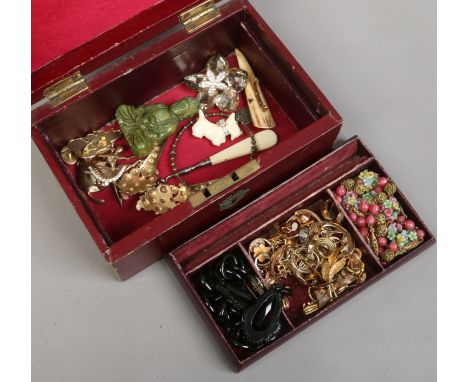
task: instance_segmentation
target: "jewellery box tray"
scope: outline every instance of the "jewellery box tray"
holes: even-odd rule
[[[362,170],[369,170],[385,176],[389,176],[374,156],[358,137],[353,137],[343,145],[230,216],[182,245],[170,254],[170,263],[179,279],[206,320],[207,324],[238,369],[244,368],[346,301],[382,277],[411,259],[434,243],[434,238],[398,187],[395,195],[409,218],[413,220],[417,226],[426,232],[424,239],[416,248],[397,258],[391,263],[382,262],[373,252],[343,208],[339,207],[344,216],[342,224],[351,234],[357,247],[362,253],[362,259],[365,265],[367,277],[363,283],[347,290],[336,299],[310,315],[304,315],[302,305],[307,297],[307,287],[290,276],[283,282],[292,288],[292,294],[289,298],[289,308],[282,311],[282,331],[278,338],[257,351],[249,351],[232,345],[226,337],[223,330],[214,319],[199,293],[198,277],[201,271],[225,254],[230,253],[240,256],[250,269],[265,283],[264,279],[249,255],[249,243],[254,239],[267,234],[276,223],[282,223],[297,210],[310,209],[318,213],[322,202],[330,198],[336,202],[334,190],[345,179],[357,176]]]
[[[105,259],[122,280],[130,277],[212,224],[226,217],[330,151],[341,126],[341,118],[330,103],[248,1],[236,0],[225,2],[217,8],[219,16],[190,34],[178,22],[180,13],[202,1],[185,1],[176,2],[163,1],[123,24],[57,60],[33,77],[32,137]],[[73,170],[61,160],[60,151],[69,140],[83,136],[100,128],[114,118],[116,108],[121,104],[140,105],[157,102],[170,103],[186,95],[196,95],[183,85],[184,76],[202,71],[210,57],[217,53],[232,59],[235,47],[242,50],[260,81],[277,124],[275,131],[279,138],[278,145],[257,155],[260,169],[194,208],[188,203],[181,204],[164,215],[156,216],[150,212],[136,211],[134,203],[126,203],[120,208],[109,187],[98,195],[107,202],[102,205],[95,204],[78,187]],[[87,89],[54,107],[45,99],[35,102],[39,91],[44,88],[45,78],[61,79],[72,70],[81,69],[87,83]],[[188,183],[196,183],[231,174],[247,162],[247,157],[192,173],[187,178]],[[207,146],[181,144],[178,164],[182,168],[214,154],[213,148],[204,151],[199,148]],[[169,175],[168,158],[162,165],[160,177]],[[169,139],[164,147],[162,158],[172,143]],[[96,51],[101,44],[104,51]]]

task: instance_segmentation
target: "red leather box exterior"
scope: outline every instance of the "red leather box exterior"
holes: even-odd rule
[[[334,198],[333,189],[344,179],[355,176],[365,169],[370,169],[384,176],[390,176],[358,137],[354,137],[343,145],[321,159],[255,200],[223,221],[213,226],[175,250],[170,255],[174,271],[205,319],[208,326],[238,369],[246,367],[346,301],[392,271],[413,258],[434,243],[435,239],[416,212],[399,189],[396,195],[407,215],[416,222],[416,226],[425,230],[426,234],[424,241],[416,248],[389,264],[381,262],[374,254],[344,211],[345,221],[358,247],[363,253],[367,276],[366,281],[350,290],[310,316],[303,315],[302,310],[292,311],[288,309],[283,311],[284,332],[278,339],[258,351],[248,352],[231,345],[205,305],[196,288],[195,279],[198,271],[224,253],[231,252],[238,253],[257,275],[261,277],[248,254],[249,242],[262,234],[275,224],[285,221],[293,212],[302,208],[312,208],[325,199]],[[302,306],[302,302],[294,304],[294,289],[290,301],[291,305]]]
[[[220,7],[221,17],[192,34],[187,33],[178,22],[180,12],[200,2],[192,0],[163,1],[37,70],[32,76],[33,86],[32,137],[80,217],[92,236],[104,258],[113,268],[122,280],[130,277],[213,224],[220,221],[321,157],[329,153],[341,127],[342,118],[262,18],[246,0],[232,0]],[[263,85],[279,123],[277,130],[280,140],[275,147],[259,155],[260,170],[196,208],[186,203],[162,216],[137,215],[133,208],[119,209],[109,202],[103,207],[95,206],[78,187],[73,172],[60,159],[60,150],[68,140],[79,137],[99,128],[113,118],[117,106],[124,103],[136,105],[169,99],[186,75],[202,70],[208,58],[215,53],[230,55],[237,46],[243,51]],[[45,87],[78,69],[86,76],[89,89],[55,108],[43,101],[38,102]],[[246,196],[230,209],[220,208],[226,200],[236,196],[240,192]],[[225,168],[230,171],[236,168]]]

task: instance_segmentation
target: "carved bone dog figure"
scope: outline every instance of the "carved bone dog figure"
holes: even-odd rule
[[[235,117],[235,113],[230,114],[227,120],[220,120],[217,124],[212,122],[208,121],[201,109],[199,112],[199,117],[197,121],[192,128],[192,135],[198,138],[202,138],[205,137],[211,141],[215,146],[219,146],[226,142],[226,136],[229,135],[231,136],[231,141],[242,135],[242,131],[239,127]]]

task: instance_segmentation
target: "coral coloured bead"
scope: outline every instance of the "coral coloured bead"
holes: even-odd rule
[[[361,227],[359,230],[362,236],[367,237],[369,233],[368,229],[365,227]]]
[[[385,187],[385,186],[388,182],[388,178],[384,177],[380,177],[378,181],[378,185],[381,187]]]
[[[362,200],[359,204],[359,210],[364,213],[366,213],[367,212],[369,208],[369,204],[366,201]]]
[[[418,229],[416,233],[417,233],[417,235],[418,239],[423,240],[425,236],[425,231],[420,229]]]
[[[378,243],[380,247],[386,247],[388,243],[388,241],[386,237],[379,237],[378,239]]]
[[[380,210],[379,206],[375,204],[371,204],[369,207],[369,212],[371,212],[373,214],[377,214]]]
[[[403,215],[399,215],[397,219],[397,222],[400,223],[404,223],[404,222],[406,219],[407,218]]]
[[[415,224],[413,220],[409,219],[408,219],[404,221],[404,226],[406,230],[414,230],[415,228]]]
[[[352,212],[349,215],[350,219],[354,222],[356,222],[358,217],[358,215],[356,213]]]
[[[346,189],[345,187],[340,185],[340,186],[337,187],[335,191],[336,195],[341,196],[341,197],[345,195],[346,193]]]
[[[365,227],[366,223],[366,219],[363,217],[358,217],[356,221],[357,226],[360,227]]]
[[[399,248],[397,243],[394,241],[393,241],[389,244],[388,248],[393,252],[397,252]]]
[[[370,226],[375,224],[376,222],[376,220],[374,216],[373,215],[369,215],[368,217],[367,215],[366,221],[367,225],[369,225]]]

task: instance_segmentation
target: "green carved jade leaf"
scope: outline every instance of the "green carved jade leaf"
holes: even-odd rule
[[[139,158],[146,157],[158,144],[161,148],[168,137],[176,132],[179,121],[187,118],[192,117],[198,113],[199,105],[199,101],[192,97],[185,97],[170,106],[170,107],[160,103],[147,106],[141,106],[137,107],[129,105],[122,105],[117,108],[116,113],[116,118],[125,137],[133,153]]]

